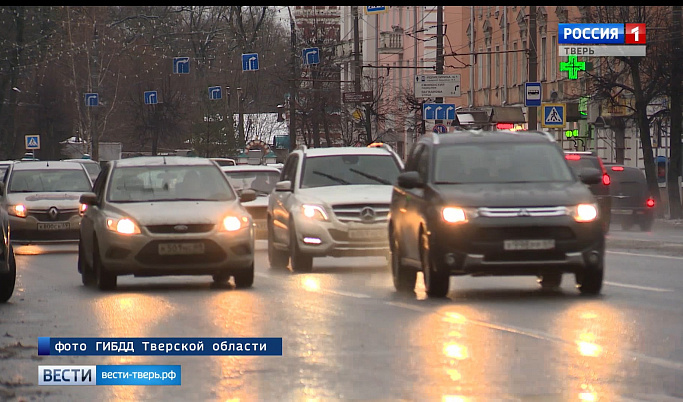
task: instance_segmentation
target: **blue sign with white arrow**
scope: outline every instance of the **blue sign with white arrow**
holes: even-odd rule
[[[221,87],[219,86],[213,86],[208,88],[209,94],[209,99],[212,100],[219,100],[222,98],[222,94]]]
[[[257,53],[248,53],[246,54],[242,54],[242,67],[243,71],[254,71],[259,70],[259,66],[258,55]]]
[[[157,95],[157,91],[145,91],[144,94],[144,100],[145,104],[157,104],[158,102]]]
[[[96,93],[86,93],[85,96],[85,105],[89,107],[92,106],[98,106],[98,94]]]
[[[423,106],[423,120],[455,120],[455,104],[429,103],[425,103]]]
[[[302,50],[302,57],[303,63],[304,65],[308,65],[319,64],[320,60],[319,55],[319,48],[315,47],[313,48],[307,48]]]
[[[173,73],[176,74],[189,74],[190,70],[190,68],[189,57],[175,57],[173,60]]]

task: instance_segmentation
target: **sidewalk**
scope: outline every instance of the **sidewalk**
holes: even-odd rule
[[[610,237],[609,233],[606,242],[607,251],[616,249],[621,250],[643,251],[647,250],[649,253],[658,254],[678,256],[683,256],[683,242],[678,241],[666,242],[659,239],[650,240],[641,238],[635,239],[621,239]],[[653,227],[653,231],[680,231],[683,235],[683,220],[656,219]]]

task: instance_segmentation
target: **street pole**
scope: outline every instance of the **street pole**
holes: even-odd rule
[[[246,145],[246,141],[244,129],[244,116],[242,108],[242,88],[238,87],[237,90],[238,100],[237,98],[238,103],[239,133],[238,145],[241,149]]]
[[[537,32],[536,19],[536,6],[529,6],[529,63],[528,82],[537,82],[537,64],[536,41]],[[537,107],[528,107],[528,130],[536,130],[538,126],[537,119]]]
[[[297,148],[296,139],[296,105],[298,81],[297,66],[296,43],[296,28],[295,21],[291,12],[291,10],[288,5],[288,10],[290,18],[291,41],[290,46],[291,46],[290,51],[292,74],[292,78],[290,81],[289,115],[290,122],[289,123],[289,148],[290,152]]]
[[[682,165],[683,161],[681,137],[681,132],[683,129],[683,122],[681,100],[680,96],[682,87],[683,72],[680,65],[683,60],[680,53],[683,47],[680,33],[683,26],[682,17],[682,10],[681,6],[673,6],[672,18],[673,20],[671,36],[673,39],[673,54],[675,59],[672,65],[670,91],[670,107],[671,125],[669,155],[669,159],[667,187],[669,194],[669,209],[670,219],[681,219],[683,216],[683,207],[681,204],[681,185],[678,181],[683,172]]]
[[[437,46],[436,53],[436,75],[443,75],[444,66],[443,43],[443,6],[437,6],[437,22],[436,45]],[[444,100],[443,97],[437,97],[435,101],[437,103],[443,103]],[[441,124],[443,120],[435,120],[435,124]]]

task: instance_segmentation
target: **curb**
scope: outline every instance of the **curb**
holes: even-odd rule
[[[665,252],[665,253],[683,256],[683,244],[679,243],[664,243],[656,241],[638,240],[612,239],[606,239],[606,247],[609,252],[611,249],[628,250],[649,250]]]

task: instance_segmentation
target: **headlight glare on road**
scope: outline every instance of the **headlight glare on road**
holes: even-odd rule
[[[593,221],[597,218],[598,214],[598,210],[596,204],[580,204],[573,208],[573,215],[574,219],[578,222],[589,222]]]
[[[328,216],[324,208],[320,205],[304,204],[302,207],[302,211],[304,216],[311,219],[322,220],[328,220]]]
[[[25,205],[21,204],[16,204],[18,205],[11,205],[8,210],[8,214],[19,217],[24,218],[27,216],[27,208]]]
[[[443,220],[449,223],[463,223],[467,222],[467,216],[466,212],[463,208],[457,207],[444,207],[442,210],[442,216]]]
[[[107,230],[108,229],[115,232],[121,234],[129,235],[136,234],[141,234],[140,230],[133,220],[129,218],[122,218],[118,219],[112,218],[108,218],[106,221]]]

